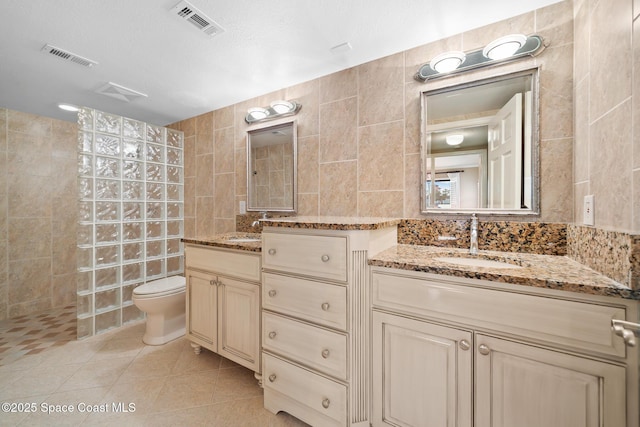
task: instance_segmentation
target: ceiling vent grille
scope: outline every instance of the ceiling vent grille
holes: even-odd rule
[[[146,98],[148,96],[146,94],[130,89],[112,82],[109,82],[104,85],[98,88],[95,92],[103,95],[112,97],[125,102],[130,102],[142,97]]]
[[[63,49],[47,44],[40,50],[43,52],[48,53],[57,57],[64,60],[68,61],[87,67],[91,67],[98,64],[97,62],[80,56]]]
[[[225,31],[223,28],[192,5],[186,1],[181,1],[171,10],[180,18],[189,22],[201,31],[210,36],[214,36]]]

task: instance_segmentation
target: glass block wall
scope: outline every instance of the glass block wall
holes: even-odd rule
[[[184,203],[183,132],[173,130],[83,107],[78,114],[78,153],[79,207],[78,242],[77,309],[78,339],[98,334],[142,318],[144,314],[133,305],[132,298],[133,289],[147,281],[182,273],[184,266],[182,241]]]

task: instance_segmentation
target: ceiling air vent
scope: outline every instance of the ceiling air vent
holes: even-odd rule
[[[47,44],[40,50],[43,52],[48,53],[57,57],[64,60],[72,62],[87,67],[91,67],[98,64],[97,62],[80,56],[60,48]]]
[[[186,1],[180,1],[172,10],[176,15],[192,24],[201,31],[208,35],[213,36],[223,32],[223,28],[192,5]]]
[[[125,102],[130,102],[138,98],[145,97],[146,99],[147,95],[146,94],[130,89],[112,82],[109,82],[104,85],[98,88],[95,92],[118,99]]]

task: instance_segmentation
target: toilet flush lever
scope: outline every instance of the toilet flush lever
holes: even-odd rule
[[[612,329],[616,335],[622,337],[626,345],[634,348],[637,344],[636,337],[640,337],[640,324],[614,319],[612,321]]]

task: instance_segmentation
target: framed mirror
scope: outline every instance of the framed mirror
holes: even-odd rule
[[[295,120],[254,128],[247,132],[247,211],[275,212],[295,212],[297,203],[297,124]]]
[[[423,213],[466,213],[475,212],[505,214],[535,214],[539,213],[538,178],[538,70],[534,69],[493,78],[422,92],[422,171],[421,200]]]

